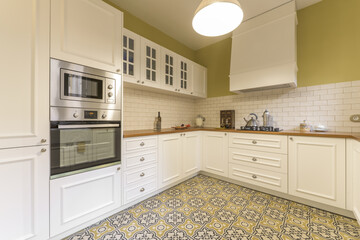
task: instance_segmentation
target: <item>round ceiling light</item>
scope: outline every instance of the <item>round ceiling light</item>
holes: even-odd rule
[[[232,31],[239,26],[243,19],[243,12],[239,3],[237,0],[202,0],[195,13],[192,23],[194,30],[198,33],[202,35],[211,37],[220,36],[228,33]]]

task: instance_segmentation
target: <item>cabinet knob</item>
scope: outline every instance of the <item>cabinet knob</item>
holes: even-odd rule
[[[120,72],[120,69],[116,69],[116,72]]]
[[[292,141],[293,141],[293,137],[288,138]]]
[[[254,157],[253,156],[252,161],[256,162],[257,160],[258,159]]]
[[[145,159],[146,158],[142,157],[141,156],[140,161],[144,161]]]
[[[140,80],[138,80],[137,83],[140,83]]]
[[[145,144],[146,143],[142,142],[141,141],[140,146],[144,146]]]
[[[144,192],[145,190],[145,188],[141,188],[140,191],[140,192]]]
[[[256,175],[252,175],[252,178],[255,179],[258,177]]]
[[[46,143],[47,140],[45,139],[41,139],[41,143]]]
[[[142,84],[144,84],[144,81],[142,81]]]
[[[121,169],[121,167],[119,167],[118,166],[117,171],[120,171]]]
[[[140,176],[140,177],[144,177],[145,175],[145,173],[141,173]]]
[[[193,94],[193,92],[190,93]]]
[[[226,136],[227,136],[227,133],[223,134]]]
[[[252,141],[253,144],[257,144],[257,141],[255,140]]]
[[[174,90],[177,91],[177,89]]]
[[[47,149],[43,148],[42,147],[41,152],[46,152],[46,150]]]

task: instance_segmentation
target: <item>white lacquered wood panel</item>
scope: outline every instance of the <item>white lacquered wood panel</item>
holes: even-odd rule
[[[353,153],[352,158],[353,164],[352,174],[353,180],[352,184],[353,200],[353,209],[352,209],[356,218],[360,225],[360,142],[356,141],[354,141],[353,146]]]
[[[0,98],[1,106],[0,117],[1,121],[0,128],[0,149],[5,148],[40,145],[42,139],[49,140],[49,22],[50,18],[49,7],[49,2],[45,0],[5,0],[1,2],[0,14],[1,18],[0,25],[0,31],[2,32],[0,48],[1,79]]]
[[[157,184],[156,179],[154,176],[153,178],[149,178],[140,183],[137,183],[133,185],[129,186],[127,186],[124,190],[124,204],[130,203],[131,202],[153,192],[157,189]]]
[[[115,72],[121,67],[122,36],[121,32],[122,26],[122,12],[116,9],[102,1],[94,0],[79,0],[75,1],[69,0],[51,0],[51,57],[108,71]]]
[[[239,148],[260,151],[278,153],[287,154],[287,136],[272,135],[260,134],[235,133],[234,133],[229,133],[229,146],[233,148]]]
[[[144,137],[128,138],[124,140],[124,149],[125,153],[128,153],[141,150],[147,150],[151,148],[156,148],[157,146],[157,136],[151,136],[149,137]]]
[[[217,132],[203,132],[203,161],[202,170],[208,172],[219,175],[227,177],[228,175],[228,138],[227,133]]]
[[[110,167],[70,176],[53,180],[50,183],[50,205],[51,203],[50,216],[51,221],[50,228],[50,235],[54,236],[101,215],[119,207],[121,204],[120,192],[121,188],[120,171],[120,165]]]
[[[193,93],[194,95],[199,97],[206,98],[207,94],[207,69],[199,64],[193,63],[193,79],[192,77],[193,83]]]
[[[183,167],[184,177],[188,176],[197,172],[200,171],[200,166],[202,158],[202,133],[200,132],[186,132],[188,133],[183,133],[183,143],[182,147],[183,151],[183,162],[182,160]]]
[[[159,135],[159,162],[158,166],[159,172],[159,188],[164,187],[169,185],[181,179],[183,174],[182,173],[182,159],[183,154],[182,147],[182,139],[180,134],[170,134],[166,135]]]
[[[288,156],[285,154],[271,153],[249,150],[245,149],[233,148],[229,148],[229,161],[230,163],[246,165],[247,166],[267,170],[285,173],[287,173],[287,160]]]
[[[314,137],[299,137],[289,137],[289,193],[293,195],[326,204],[345,209],[345,139]]]
[[[124,172],[124,181],[125,185],[137,183],[141,183],[144,179],[146,179],[150,177],[156,177],[157,173],[157,166],[156,164],[152,164],[144,167],[140,167],[134,170]]]
[[[139,35],[127,29],[123,28],[122,30],[123,38],[123,42],[122,40],[123,46],[123,73],[124,81],[130,82],[133,83],[140,83],[141,77],[140,79],[141,56],[140,39],[141,39]],[[133,72],[130,71],[131,66],[130,68],[129,64],[133,66]],[[132,60],[130,56],[132,53],[133,55]],[[130,42],[134,42],[132,47]],[[126,61],[124,54],[126,51]],[[126,65],[126,70],[125,67],[125,63]]]
[[[48,146],[38,147],[17,148],[0,150],[0,181],[1,203],[0,225],[1,239],[14,240],[22,239],[23,240],[39,240],[48,239],[49,235],[49,203],[48,199],[49,193],[49,159]]]
[[[280,173],[261,169],[249,167],[244,165],[229,163],[229,177],[233,179],[237,180],[256,185],[262,187],[285,193],[287,193],[287,173]]]
[[[122,162],[123,165],[124,163],[124,169],[137,168],[149,164],[158,162],[157,161],[157,149],[153,149],[151,150],[147,150],[125,155],[125,159]]]

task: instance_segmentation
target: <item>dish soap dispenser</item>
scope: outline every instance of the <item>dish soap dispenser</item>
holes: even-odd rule
[[[158,112],[158,117],[155,117],[154,128],[154,130],[159,131],[161,130],[161,119],[160,112]]]

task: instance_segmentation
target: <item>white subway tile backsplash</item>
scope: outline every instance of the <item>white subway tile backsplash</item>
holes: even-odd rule
[[[193,124],[196,117],[199,113],[206,118],[205,127],[219,127],[220,123],[220,110],[235,110],[235,122],[236,128],[245,125],[243,118],[248,116],[248,114],[253,112],[257,114],[261,123],[262,119],[261,116],[264,110],[268,109],[273,117],[275,126],[287,130],[298,130],[300,121],[306,120],[311,124],[315,125],[320,123],[325,125],[332,131],[355,132],[360,132],[360,123],[352,123],[349,118],[351,114],[360,114],[360,80],[356,81],[287,89],[278,89],[243,93],[235,95],[196,100],[179,96],[148,92],[143,90],[124,88],[124,130],[145,129],[149,129],[153,128],[154,119],[160,110],[162,117],[162,128],[168,128],[183,123],[188,123]]]

